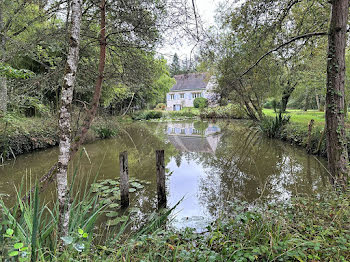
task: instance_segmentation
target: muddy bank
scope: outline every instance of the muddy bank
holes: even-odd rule
[[[24,119],[23,122],[15,126],[8,128],[4,126],[0,132],[0,161],[13,158],[19,155],[56,146],[59,144],[59,137],[57,121],[53,119]],[[90,143],[101,138],[107,138],[113,136],[117,133],[118,123],[115,118],[97,118],[94,122],[87,135],[85,143]],[[76,129],[74,126],[72,133],[76,133]]]

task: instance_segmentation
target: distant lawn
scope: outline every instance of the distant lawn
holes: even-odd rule
[[[316,125],[320,126],[324,126],[325,122],[325,113],[317,110],[311,110],[305,111],[298,109],[287,109],[286,113],[291,116],[290,121],[291,122],[306,126],[307,126],[310,120],[314,119]],[[268,116],[275,116],[276,114],[273,109],[263,109],[263,113]]]

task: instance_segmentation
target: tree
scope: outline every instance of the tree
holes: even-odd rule
[[[6,77],[0,75],[0,113],[6,113],[7,111],[7,84]],[[0,53],[1,57],[0,58],[0,62],[3,63],[5,51],[5,38],[3,33],[4,31],[4,21],[3,17],[4,1],[0,0],[0,49]]]
[[[170,68],[170,72],[171,76],[177,75],[181,73],[180,61],[179,60],[177,53],[175,53],[173,57],[172,64],[171,62]]]
[[[349,4],[349,0],[334,0],[330,2],[332,6],[331,19],[329,27],[327,66],[327,82],[326,105],[326,132],[327,146],[328,166],[331,174],[334,176],[335,182],[346,187],[349,174],[347,143],[345,131],[344,114],[344,100],[345,94],[344,90],[345,78],[345,53],[347,25],[348,20]]]
[[[59,207],[59,219],[58,223],[59,235],[60,237],[67,236],[68,232],[70,208],[70,200],[68,196],[67,179],[67,173],[71,152],[71,129],[70,124],[71,120],[70,107],[72,102],[74,86],[77,71],[79,55],[80,35],[81,22],[82,0],[72,0],[71,5],[72,14],[71,15],[71,27],[69,37],[70,42],[62,88],[61,95],[61,101],[59,121],[59,133],[60,137],[59,146],[58,169],[57,178],[57,188]]]

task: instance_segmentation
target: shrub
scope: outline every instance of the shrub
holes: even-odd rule
[[[278,110],[281,106],[281,105],[280,101],[279,101],[274,98],[273,98],[271,99],[270,99],[263,104],[263,108],[270,109],[274,109],[274,112],[277,112],[277,108]]]
[[[268,116],[263,117],[259,123],[259,126],[260,130],[270,138],[277,137],[280,133],[281,128],[289,122],[290,116],[288,115],[282,115],[282,113],[279,113],[275,118]]]
[[[221,118],[238,119],[242,119],[247,118],[246,114],[240,105],[234,104],[230,104],[226,106],[220,106],[213,108],[207,108],[201,111],[200,116],[202,118]]]
[[[158,103],[155,108],[155,109],[160,110],[165,110],[166,108],[166,104],[162,103]]]
[[[193,102],[194,107],[197,108],[204,108],[208,107],[208,100],[206,98],[200,97],[199,98],[195,98]]]
[[[196,113],[188,110],[186,111],[182,110],[180,111],[171,111],[167,112],[167,115],[172,118],[183,117],[189,117],[189,118],[197,116],[196,115]]]
[[[161,111],[149,110],[151,111],[143,111],[135,113],[132,117],[135,120],[145,120],[154,119],[158,119],[163,117],[163,112]]]
[[[117,131],[115,127],[108,123],[104,123],[93,127],[93,129],[97,134],[99,138],[104,139],[113,137],[117,135]]]

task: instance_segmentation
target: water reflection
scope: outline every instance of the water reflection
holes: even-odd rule
[[[180,151],[167,166],[173,171],[173,175],[169,178],[169,185],[172,203],[182,195],[187,195],[181,207],[184,211],[178,215],[178,224],[192,225],[196,222],[202,223],[204,218],[214,218],[220,215],[231,213],[231,203],[244,201],[250,203],[259,200],[270,202],[287,201],[295,194],[316,194],[326,186],[325,171],[320,162],[316,161],[313,156],[308,155],[298,148],[291,147],[279,141],[263,138],[257,130],[241,123],[234,122],[230,123],[208,124],[207,128],[193,134],[185,133],[193,128],[193,124],[168,124],[167,131],[169,141]],[[184,133],[177,130],[185,129]],[[191,219],[194,215],[197,219]]]
[[[181,152],[188,152],[215,153],[218,144],[222,135],[220,132],[221,130],[219,126],[205,122],[198,121],[193,123],[168,123],[167,128],[167,135],[169,141],[173,144],[175,148]]]
[[[327,182],[322,164],[323,160],[316,161],[313,156],[306,155],[303,150],[289,146],[285,143],[279,141],[263,138],[255,129],[250,127],[246,122],[238,121],[213,123],[198,121],[194,122],[156,123],[141,122],[126,124],[121,127],[117,137],[113,139],[101,140],[85,146],[91,161],[84,155],[70,167],[70,173],[77,165],[79,169],[77,180],[82,184],[93,182],[94,175],[98,174],[98,179],[118,178],[119,163],[118,156],[120,152],[127,150],[129,155],[129,167],[130,177],[135,177],[142,180],[149,180],[151,184],[135,194],[131,194],[131,206],[140,208],[136,218],[142,223],[148,214],[156,209],[155,149],[164,149],[167,174],[167,189],[169,206],[176,204],[181,198],[185,197],[178,209],[175,223],[175,227],[192,226],[198,229],[203,228],[207,222],[222,214],[231,214],[231,203],[235,201],[253,203],[258,199],[269,202],[284,201],[299,193],[316,194],[325,189]],[[8,162],[6,166],[0,168],[0,193],[11,195],[5,200],[10,203],[15,194],[13,185],[19,186],[26,173],[34,181],[35,176],[40,177],[57,160],[57,149],[52,149],[21,156],[15,161]],[[53,186],[46,193],[45,198],[52,198],[52,192],[56,192]]]

